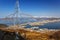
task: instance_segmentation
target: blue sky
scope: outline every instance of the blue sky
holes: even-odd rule
[[[47,16],[60,17],[60,0],[18,0],[20,1],[19,5],[20,3],[20,10],[25,13],[30,14],[34,16]],[[14,13],[15,9],[15,6],[16,0],[0,0],[0,18],[2,17],[6,17],[4,16]]]

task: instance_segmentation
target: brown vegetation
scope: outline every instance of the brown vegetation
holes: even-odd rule
[[[11,33],[12,32],[16,32],[17,31],[21,37],[22,36],[25,40],[60,40],[60,31],[53,31],[47,32],[45,33],[44,31],[44,33],[32,31],[30,31],[22,29],[17,30],[10,29],[7,29],[3,30],[3,31]]]
[[[58,31],[53,34],[49,36],[50,39],[59,40],[60,40],[60,31]]]

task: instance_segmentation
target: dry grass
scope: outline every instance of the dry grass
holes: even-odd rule
[[[60,31],[54,32],[56,31],[52,31],[44,33],[32,31],[31,33],[31,31],[27,31],[23,29],[17,30],[10,29],[6,30],[6,28],[4,31],[14,32],[18,31],[16,32],[20,32],[18,33],[27,40],[60,40]],[[58,33],[58,37],[57,35]],[[57,36],[57,37],[56,38],[56,36]]]

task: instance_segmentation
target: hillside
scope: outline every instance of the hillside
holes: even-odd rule
[[[51,31],[43,33],[34,31],[30,31],[22,29],[12,30],[14,29],[0,29],[8,33],[11,33],[18,32],[18,34],[24,38],[26,40],[60,40],[60,31]],[[58,35],[57,36],[57,34],[58,34]],[[10,34],[10,36],[11,36],[11,35]]]

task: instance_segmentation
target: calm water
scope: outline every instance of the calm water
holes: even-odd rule
[[[40,26],[39,27],[39,28],[43,28],[54,29],[60,29],[60,22],[56,22],[52,23],[48,23],[44,25]],[[11,22],[7,21],[4,21],[0,20],[1,25],[2,24],[13,25],[13,24],[12,20]],[[28,25],[25,27],[29,28],[32,26]]]
[[[39,28],[43,28],[54,29],[60,29],[60,22],[55,22],[53,23],[48,23],[42,26],[39,26]]]
[[[37,26],[40,28],[44,28],[51,29],[60,29],[60,22],[55,22],[53,23],[48,23],[41,26]],[[29,28],[32,26],[28,25],[26,26]]]

